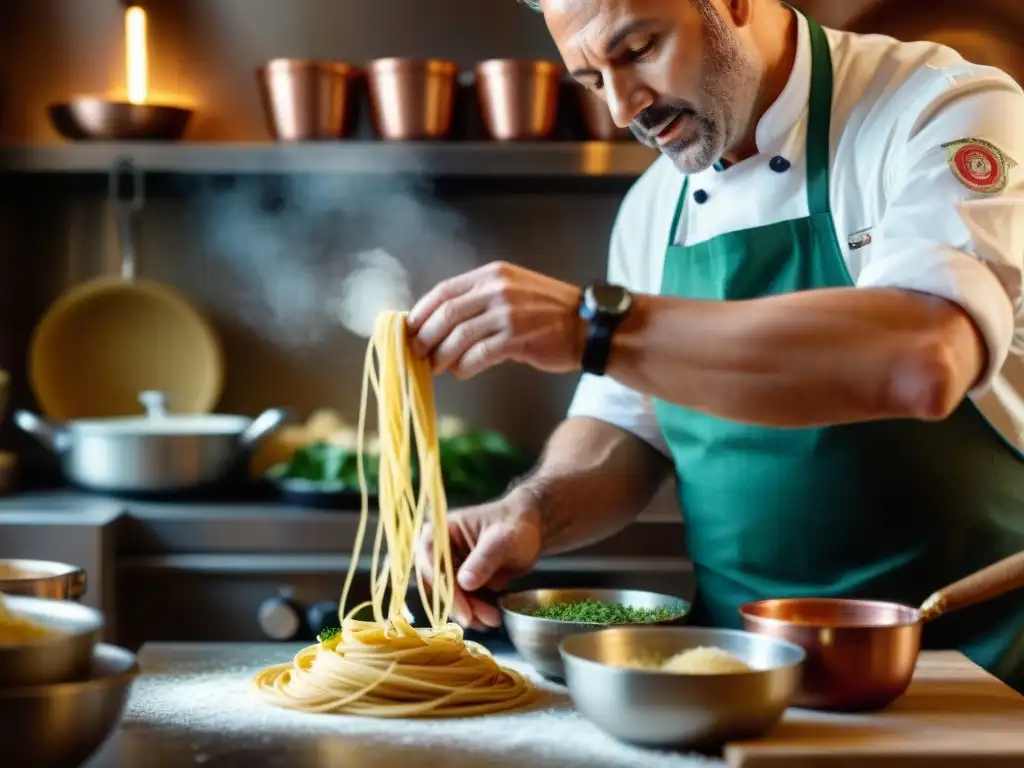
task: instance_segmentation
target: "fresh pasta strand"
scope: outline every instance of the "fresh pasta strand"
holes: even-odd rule
[[[451,717],[480,715],[518,708],[533,699],[534,689],[518,672],[500,667],[484,646],[464,640],[460,626],[448,622],[454,598],[455,576],[446,519],[447,511],[439,454],[432,374],[429,363],[413,355],[407,342],[405,313],[387,312],[379,316],[366,352],[358,429],[357,459],[361,496],[360,516],[350,565],[339,602],[340,632],[300,651],[290,663],[271,666],[254,676],[251,687],[258,696],[274,706],[305,711],[384,717]],[[372,548],[370,602],[345,610],[366,534],[369,511],[363,453],[370,389],[376,396],[379,438],[378,523]],[[433,582],[429,593],[415,562],[414,546],[425,523],[433,525]],[[429,627],[415,628],[402,615],[413,572]],[[373,621],[355,620],[354,615],[368,606],[372,609]],[[419,484],[413,482],[412,459],[415,454]]]

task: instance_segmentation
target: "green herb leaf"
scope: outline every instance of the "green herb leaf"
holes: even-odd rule
[[[339,634],[341,630],[340,627],[330,627],[322,630],[317,636],[318,642],[323,642],[334,637]]]
[[[533,617],[599,625],[618,624],[647,623],[670,620],[683,615],[682,611],[666,608],[638,608],[624,605],[620,603],[605,603],[594,600],[586,600],[577,602],[560,602],[523,612]]]

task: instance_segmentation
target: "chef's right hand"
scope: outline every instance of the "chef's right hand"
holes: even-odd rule
[[[448,526],[455,577],[453,611],[453,619],[465,628],[480,630],[499,627],[502,619],[498,608],[475,592],[486,589],[497,592],[504,589],[510,580],[526,574],[533,568],[539,557],[541,549],[541,530],[539,514],[530,495],[519,489],[511,492],[501,500],[453,512],[448,515]],[[434,578],[432,557],[433,527],[426,526],[417,544],[416,564],[426,583],[431,584]]]

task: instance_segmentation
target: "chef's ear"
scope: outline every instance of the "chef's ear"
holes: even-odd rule
[[[760,2],[763,0],[722,0],[721,5],[724,6],[727,17],[737,29],[744,27],[750,23],[752,15],[752,7],[756,2]]]

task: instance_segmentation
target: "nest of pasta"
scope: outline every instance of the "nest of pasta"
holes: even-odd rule
[[[502,668],[482,645],[464,640],[462,628],[449,622],[455,587],[439,452],[432,375],[428,362],[415,357],[408,348],[404,313],[384,313],[379,319],[367,350],[358,433],[357,458],[363,455],[368,395],[372,388],[377,398],[380,448],[378,471],[378,524],[372,553],[370,601],[346,612],[346,603],[362,548],[368,520],[368,494],[364,467],[358,465],[362,502],[353,555],[339,605],[340,631],[300,651],[290,663],[270,667],[257,674],[252,683],[256,694],[275,706],[305,711],[384,717],[450,717],[480,715],[517,708],[533,699],[533,686],[516,671]],[[414,544],[427,521],[434,527],[430,594],[423,576],[414,565]],[[403,616],[408,589],[413,573],[430,626],[415,628]],[[373,622],[352,618],[364,607],[372,608]],[[419,482],[414,484],[411,468],[414,454],[419,468]]]
[[[517,672],[500,667],[485,647],[464,640],[461,628],[451,623],[439,629],[413,627],[402,618],[383,623],[346,620],[340,632],[318,644],[302,649],[291,663],[267,669],[256,685],[274,691],[273,704],[304,711],[338,713],[388,718],[473,716],[507,710],[529,702],[533,692],[528,682]]]

